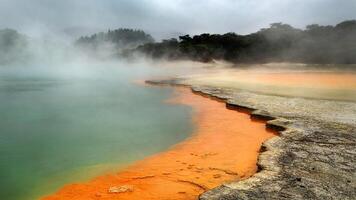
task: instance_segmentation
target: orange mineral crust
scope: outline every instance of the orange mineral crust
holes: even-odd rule
[[[157,154],[135,163],[131,166],[115,174],[110,174],[98,177],[86,183],[72,184],[67,185],[53,195],[42,198],[46,200],[87,200],[92,199],[119,200],[139,200],[143,199],[158,200],[192,200],[197,199],[198,195],[225,182],[234,181],[246,178],[256,173],[256,162],[262,142],[274,136],[273,132],[266,130],[264,122],[251,121],[249,114],[226,109],[225,103],[210,99],[193,93],[187,88],[177,88],[175,96],[169,103],[176,103],[188,105],[193,108],[193,119],[196,127],[192,136],[185,141],[164,152]]]
[[[240,76],[234,77],[238,80],[244,81],[252,83],[257,82],[266,84],[281,85],[294,86],[305,87],[328,88],[336,88],[351,89],[355,89],[356,85],[356,73],[322,73],[275,73],[255,74],[251,73]]]

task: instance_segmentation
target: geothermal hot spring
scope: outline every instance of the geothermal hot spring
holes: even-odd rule
[[[118,62],[109,62],[75,63],[52,66],[0,67],[0,199],[13,200],[29,200],[43,197],[47,200],[62,199],[86,199],[96,197],[106,199],[164,199],[168,196],[177,199],[196,199],[197,195],[224,182],[244,179],[254,174],[257,170],[256,163],[259,149],[262,142],[276,135],[275,132],[266,130],[264,122],[251,120],[248,113],[226,109],[225,103],[193,93],[188,88],[180,88],[149,86],[137,83],[137,80],[188,72],[193,73],[191,68],[181,68],[180,73],[174,68],[150,67],[143,63],[125,64]],[[272,73],[227,71],[218,72],[209,68],[203,72],[198,68],[199,75],[190,77],[189,83],[234,88],[277,95],[355,101],[356,75],[352,73]],[[135,187],[135,191],[113,196],[107,192],[111,186],[129,185]]]
[[[44,67],[33,66],[29,67],[6,67],[0,68],[0,163],[0,199],[7,200],[18,200],[33,199],[55,191],[66,183],[83,181],[111,170],[117,170],[136,160],[139,160],[149,155],[162,151],[186,138],[190,134],[192,127],[189,107],[182,105],[169,105],[163,102],[172,94],[172,88],[144,87],[132,82],[145,76],[160,74],[156,70],[139,64],[132,66],[124,66],[117,63],[102,63],[98,64],[88,64],[84,67],[62,65],[58,66]]]

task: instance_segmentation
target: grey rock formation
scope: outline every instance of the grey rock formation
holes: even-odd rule
[[[280,132],[280,136],[272,138],[263,144],[258,161],[259,171],[253,176],[242,181],[227,183],[200,195],[199,200],[281,199],[334,199],[347,200],[356,199],[356,103],[350,102],[340,102],[324,100],[316,100],[297,98],[271,96],[224,88],[218,88],[206,86],[192,86],[193,91],[205,94],[225,100],[229,109],[250,109],[252,117],[267,120],[267,127],[272,128]],[[171,81],[154,81],[149,83],[179,84],[183,80],[178,79]]]

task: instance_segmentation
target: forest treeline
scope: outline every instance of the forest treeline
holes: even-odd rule
[[[68,45],[60,43],[61,40],[49,40],[46,38],[35,38],[27,36],[12,29],[0,29],[0,65],[19,64],[23,64],[46,59],[47,60],[58,60],[59,57],[65,59],[69,57],[81,56],[85,53],[94,58],[103,59],[110,59],[118,56],[123,49],[133,49],[140,45],[148,43],[153,43],[154,41],[153,37],[141,30],[129,29],[121,29],[111,30],[94,34],[89,36],[84,36],[77,39]]]
[[[236,63],[256,63],[279,62],[318,63],[334,63],[347,64],[356,63],[356,20],[348,20],[340,23],[334,26],[324,26],[316,24],[308,25],[305,30],[295,28],[290,25],[281,23],[272,23],[269,28],[264,28],[255,33],[244,35],[240,35],[235,33],[217,34],[210,34],[206,33],[194,36],[186,35],[156,43],[149,43],[142,45],[131,51],[126,53],[126,55],[139,52],[153,59],[168,59],[172,60],[185,59],[207,62],[211,61],[215,59],[228,61]]]
[[[75,43],[78,47],[79,46],[86,48],[97,49],[107,44],[112,45],[116,48],[121,49],[130,48],[134,48],[140,45],[148,43],[153,43],[154,41],[153,37],[141,30],[138,30],[121,28],[114,30],[109,30],[106,32],[102,32],[94,34],[90,36],[84,36],[79,38]]]
[[[217,34],[212,34],[206,33],[194,36],[186,35],[175,38],[155,42],[152,36],[141,30],[127,29],[121,29],[111,30],[87,36],[81,37],[74,42],[74,46],[79,47],[78,51],[88,52],[92,55],[105,59],[120,56],[134,58],[138,54],[154,59],[185,60],[192,60],[204,62],[208,62],[214,60],[224,60],[235,63],[257,63],[280,62],[315,63],[320,64],[356,64],[356,20],[348,20],[340,23],[334,26],[324,26],[316,24],[308,25],[304,30],[295,28],[290,25],[281,23],[273,23],[268,27],[247,35],[240,35],[235,33]],[[43,45],[14,30],[8,29],[4,29],[0,31],[0,64],[5,64],[15,62],[25,62],[34,57],[39,48],[34,47]],[[45,54],[48,49],[57,48],[58,44],[50,47],[43,47],[41,54]]]

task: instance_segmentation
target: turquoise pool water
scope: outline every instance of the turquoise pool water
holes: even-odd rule
[[[192,126],[190,115],[190,108],[182,105],[169,105],[162,102],[171,96],[172,90],[168,88],[150,87],[145,87],[132,83],[133,80],[152,75],[158,75],[157,70],[142,66],[127,66],[101,63],[89,66],[65,68],[61,70],[31,67],[15,68],[0,68],[0,199],[9,200],[25,200],[30,199],[53,192],[66,183],[76,182],[86,180],[96,175],[125,166],[134,161],[164,150],[184,139],[190,134]]]

